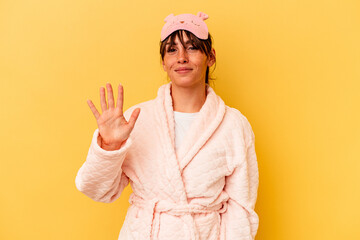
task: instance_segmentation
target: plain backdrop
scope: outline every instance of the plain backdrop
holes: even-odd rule
[[[256,210],[261,220],[256,240],[317,240],[360,239],[360,152],[360,93],[360,2],[356,0],[248,0],[216,1],[210,0],[184,1],[64,0],[59,1],[37,0],[1,0],[0,5],[0,134],[0,240],[55,240],[59,239],[113,240],[117,238],[129,205],[128,198],[132,189],[128,186],[118,200],[110,204],[94,202],[75,188],[75,176],[86,158],[92,136],[97,124],[85,100],[92,99],[99,110],[99,88],[109,82],[116,88],[122,82],[125,93],[125,109],[135,104],[156,97],[157,89],[168,80],[161,67],[159,51],[160,32],[167,14],[206,12],[210,17],[206,22],[213,37],[217,56],[217,64],[212,76],[216,79],[210,84],[229,106],[239,109],[249,119],[254,131],[260,181]]]

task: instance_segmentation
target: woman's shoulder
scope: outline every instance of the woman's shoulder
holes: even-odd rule
[[[130,117],[132,113],[136,108],[140,108],[141,110],[139,111],[143,112],[147,111],[149,109],[153,109],[155,103],[155,99],[150,99],[152,100],[145,101],[134,105],[128,108],[124,113],[125,118],[128,120]]]
[[[226,113],[225,115],[229,120],[234,121],[235,125],[237,123],[242,125],[246,124],[250,124],[249,121],[245,115],[239,110],[233,107],[227,106],[226,104]]]
[[[239,130],[249,138],[248,140],[254,140],[255,136],[251,125],[247,117],[239,110],[233,107],[227,106],[226,104],[226,113],[224,119],[224,120],[227,124],[231,124],[233,126],[232,128],[234,131]]]

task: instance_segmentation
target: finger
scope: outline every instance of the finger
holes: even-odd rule
[[[114,99],[112,85],[109,83],[106,84],[107,89],[107,93],[108,105],[109,108],[114,108]]]
[[[128,123],[129,124],[131,129],[133,128],[135,124],[140,112],[140,108],[137,108],[133,111]]]
[[[100,115],[96,108],[92,102],[92,101],[88,99],[87,102],[87,103],[89,106],[92,112],[96,119],[97,120],[100,116]]]
[[[105,98],[105,91],[104,87],[100,87],[100,102],[102,110],[102,112],[106,111],[107,109],[107,104]]]
[[[118,90],[117,104],[117,108],[121,111],[122,114],[123,112],[123,86],[120,84],[119,83]]]

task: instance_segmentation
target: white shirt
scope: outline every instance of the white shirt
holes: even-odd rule
[[[175,131],[175,149],[177,150],[190,127],[190,126],[197,116],[198,116],[199,112],[191,113],[187,113],[174,111]]]

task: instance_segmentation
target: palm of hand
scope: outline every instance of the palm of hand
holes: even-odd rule
[[[100,134],[102,137],[103,141],[106,145],[110,145],[112,143],[121,143],[123,142],[129,137],[131,130],[125,118],[121,112],[118,108],[111,108],[113,109],[108,109],[105,111],[103,113],[99,118],[97,122],[99,129]]]
[[[107,94],[108,104],[106,103],[105,96],[105,90],[102,86],[100,89],[100,101],[102,110],[102,114],[100,114],[90,99],[87,102],[91,110],[97,121],[99,132],[101,139],[101,147],[107,150],[116,150],[120,148],[123,143],[125,143],[134,127],[136,121],[140,113],[140,109],[138,108],[133,111],[128,122],[123,115],[123,87],[119,83],[118,92],[117,104],[115,108],[113,92],[111,84],[107,82]]]

